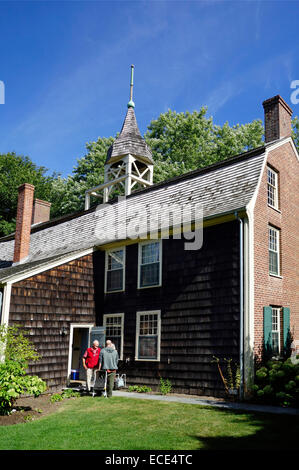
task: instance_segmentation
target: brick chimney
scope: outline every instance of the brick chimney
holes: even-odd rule
[[[293,111],[283,99],[279,94],[263,102],[264,112],[265,134],[265,141],[266,143],[274,141],[280,139],[284,137],[290,137],[292,134],[291,119]]]
[[[33,210],[32,215],[32,225],[37,224],[49,221],[50,217],[50,211],[51,203],[39,199],[35,199],[34,202]]]
[[[18,203],[17,208],[16,229],[15,236],[14,255],[13,262],[18,263],[23,261],[27,258],[29,254],[30,242],[30,237],[32,218],[33,205],[34,189],[35,189],[33,185],[25,183],[18,188]]]

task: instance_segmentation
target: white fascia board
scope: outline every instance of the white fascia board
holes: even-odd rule
[[[4,285],[3,297],[2,312],[2,317],[1,324],[8,325],[9,315],[10,306],[11,292],[11,287],[12,285],[9,281],[8,283]]]
[[[3,279],[3,284],[8,283],[12,284],[23,280],[54,268],[60,265],[65,264],[69,262],[77,259],[87,255],[93,253],[94,248],[89,248],[76,253],[77,254],[69,254],[62,258],[58,260],[46,263],[39,266],[23,273],[19,273],[7,278],[7,281]]]

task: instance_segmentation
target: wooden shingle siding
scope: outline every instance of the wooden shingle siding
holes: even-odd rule
[[[239,340],[239,234],[237,221],[204,229],[204,241],[202,249],[195,251],[184,251],[184,240],[163,240],[163,254],[162,287],[137,290],[138,246],[134,244],[126,247],[126,287],[123,293],[103,294],[103,286],[104,258],[102,253],[95,255],[98,323],[102,324],[102,314],[124,312],[124,361],[120,367],[127,375],[127,383],[132,384],[146,384],[152,386],[157,386],[161,377],[170,379],[175,389],[180,392],[210,395],[222,395],[223,387],[215,364],[211,363],[213,355],[222,358],[233,358],[238,362]],[[136,311],[161,310],[161,362],[147,362],[135,361]],[[130,362],[125,362],[125,358],[130,358]]]
[[[55,268],[14,284],[12,288],[9,324],[18,324],[22,326],[42,357],[40,361],[30,365],[30,372],[38,375],[45,380],[50,389],[59,388],[66,384],[70,335],[69,337],[70,323],[88,323],[95,324],[94,291],[93,282],[93,269],[92,254]],[[61,327],[66,327],[68,332],[67,336],[60,336]]]

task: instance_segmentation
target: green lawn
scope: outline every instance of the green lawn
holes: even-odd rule
[[[298,417],[294,416],[263,414],[219,409],[194,405],[115,397],[108,399],[101,397],[81,397],[81,398],[65,400],[58,412],[30,422],[9,426],[0,426],[0,450],[191,450],[204,449],[209,450],[288,449],[293,450],[298,448]]]

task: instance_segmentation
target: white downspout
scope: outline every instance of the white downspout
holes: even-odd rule
[[[244,242],[243,235],[244,237],[243,219],[239,218],[236,211],[235,215],[239,222],[239,242],[240,264],[240,271],[239,275],[240,283],[240,379],[239,398],[243,400],[244,392],[244,265],[243,261],[244,257]]]

